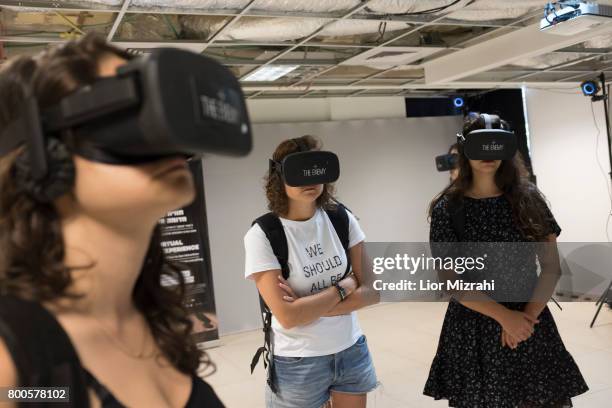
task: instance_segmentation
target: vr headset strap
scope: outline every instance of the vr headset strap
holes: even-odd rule
[[[297,147],[299,152],[305,152],[309,151],[309,148],[305,142],[299,138],[297,138],[292,139],[292,140]]]
[[[482,113],[484,114],[481,114],[485,122],[485,128],[488,129],[492,129],[492,120],[491,115]]]
[[[5,342],[15,364],[18,374],[20,387],[69,387],[70,406],[86,408],[90,406],[85,374],[73,345],[66,333],[54,317],[38,303],[19,299],[12,296],[0,296],[0,336]],[[44,404],[28,404],[28,406],[43,406]]]
[[[0,156],[6,155],[25,143],[28,148],[27,152],[30,158],[32,174],[35,180],[41,180],[47,175],[47,162],[44,137],[37,100],[32,97],[28,97],[23,104],[23,109],[21,115],[15,120],[9,123],[0,136]]]
[[[134,78],[129,77],[113,77],[103,79],[82,91],[72,94],[62,100],[59,104],[44,111],[46,128],[51,131],[55,131],[81,125],[114,114],[136,107],[140,102],[140,98]]]

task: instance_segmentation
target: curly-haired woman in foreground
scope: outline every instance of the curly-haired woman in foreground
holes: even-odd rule
[[[27,165],[27,149],[20,148],[0,160],[0,387],[64,385],[70,387],[71,406],[134,407],[223,407],[214,391],[195,374],[206,358],[190,338],[192,325],[182,304],[183,276],[164,261],[157,221],[169,211],[186,205],[194,199],[194,184],[185,160],[176,158],[140,165],[111,165],[91,161],[70,152],[71,143],[68,137],[55,142],[48,140],[48,153],[68,157],[56,168],[50,167],[50,177],[57,181],[73,170],[76,175],[74,182],[64,194],[49,202],[39,199],[27,185],[32,182]],[[54,104],[69,94],[104,77],[115,76],[117,68],[126,63],[130,56],[95,37],[89,36],[34,57],[18,57],[0,71],[0,135],[21,113],[25,89],[29,89],[41,109]],[[161,274],[170,274],[181,283],[178,290],[162,287],[160,281]]]

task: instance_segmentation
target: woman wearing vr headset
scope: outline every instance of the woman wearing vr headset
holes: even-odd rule
[[[367,393],[376,388],[377,380],[365,337],[360,329],[355,310],[378,302],[379,296],[368,284],[370,278],[362,268],[363,243],[365,236],[354,216],[341,205],[333,202],[333,184],[317,184],[294,186],[287,184],[290,176],[283,173],[291,165],[285,160],[289,155],[316,152],[320,150],[318,141],[310,135],[282,142],[275,150],[266,180],[266,195],[271,213],[259,218],[245,236],[246,261],[245,274],[247,278],[253,279],[263,300],[272,311],[270,352],[266,403],[269,408],[318,408],[330,403],[336,408],[357,408],[366,406]],[[280,254],[282,245],[286,245],[286,259]]]
[[[195,190],[191,174],[184,158],[174,158],[136,165],[112,165],[91,161],[71,152],[73,141],[68,132],[46,138],[47,176],[42,180],[35,180],[30,160],[35,153],[30,145],[22,146],[0,159],[0,387],[69,386],[70,406],[133,407],[223,407],[214,392],[197,374],[199,368],[213,366],[190,337],[192,324],[182,303],[183,279],[179,270],[164,261],[157,221],[169,211],[186,205],[194,199]],[[66,96],[105,77],[111,77],[132,57],[98,38],[89,36],[47,51],[35,57],[19,57],[7,63],[0,73],[0,134],[23,113],[27,91],[41,109],[56,104]],[[159,282],[163,274],[180,282],[179,289],[163,287]],[[5,132],[1,137],[13,137]]]
[[[499,408],[572,407],[571,398],[589,390],[578,368],[563,343],[551,313],[546,305],[553,287],[538,279],[534,254],[524,271],[524,275],[514,277],[508,287],[525,285],[528,302],[497,302],[483,292],[474,292],[452,297],[446,313],[437,349],[423,393],[436,399],[447,399],[451,407],[494,407]],[[471,160],[466,157],[465,141],[458,145],[459,161],[458,178],[434,199],[429,210],[431,220],[430,239],[431,243],[464,242],[474,243],[481,242],[508,243],[505,248],[513,248],[512,243],[524,242],[545,243],[537,246],[551,248],[549,253],[537,252],[543,273],[551,271],[557,280],[559,271],[556,238],[561,232],[540,191],[528,180],[528,174],[519,152],[508,160]],[[471,132],[487,128],[509,130],[509,124],[495,115],[474,114],[467,117],[462,132],[463,140],[469,140]],[[498,264],[503,275],[516,265],[516,260],[507,257],[512,250],[504,251],[501,259],[496,258],[489,273],[493,272]],[[550,292],[538,292],[548,285]],[[498,296],[497,292],[491,292],[491,296]],[[535,293],[546,293],[539,297]]]

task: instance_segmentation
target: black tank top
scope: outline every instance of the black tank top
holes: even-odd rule
[[[70,403],[64,406],[79,407],[89,407],[88,387],[92,389],[100,400],[103,408],[124,408],[121,403],[81,365],[77,354],[67,334],[54,316],[38,303],[24,300],[11,296],[0,296],[0,336],[6,344],[16,367],[20,387],[70,387]],[[206,407],[211,408],[225,408],[209,385],[195,375],[192,375],[192,388],[186,408]],[[48,403],[31,404],[27,407],[47,407]]]

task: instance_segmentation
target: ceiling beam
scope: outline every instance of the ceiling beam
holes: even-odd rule
[[[594,55],[578,58],[574,60],[554,65],[550,67],[532,72],[524,74],[519,75],[508,79],[505,81],[515,81],[520,79],[524,79],[548,72],[565,72],[563,71],[557,71],[562,68],[563,68],[583,62],[602,57],[604,55],[608,55],[612,54],[612,51],[602,55]]]
[[[553,52],[558,53],[580,53],[591,54],[595,55],[596,54],[600,55],[603,54],[608,54],[610,50],[609,48],[583,48],[579,46],[571,46],[573,47],[568,47],[561,49],[556,50]]]
[[[597,70],[588,72],[584,72],[579,74],[573,75],[559,79],[557,82],[568,83],[565,81],[574,80],[584,77],[588,75],[590,75],[594,76],[599,72],[604,72],[610,70],[612,70],[612,65],[606,65],[608,66],[601,67]]]
[[[237,40],[225,40],[223,41],[216,41],[214,45],[215,48],[228,47],[279,47],[288,47],[294,45],[296,41],[280,41],[276,42],[272,41]],[[314,42],[309,42],[302,45],[304,46],[338,48],[369,48],[374,47],[369,45],[349,44],[327,43],[316,41]]]
[[[120,10],[115,19],[107,37],[107,41],[111,42],[113,39],[122,22],[125,15],[130,5],[131,1],[132,0],[124,0],[124,1]]]
[[[211,37],[207,39],[207,43],[204,47],[204,51],[210,45],[214,43],[218,37],[219,37],[238,22],[240,18],[244,16],[252,7],[257,0],[250,0],[248,4],[244,7],[238,15],[234,16],[215,33]]]
[[[517,89],[523,86],[538,86],[554,88],[568,88],[571,84],[578,86],[579,82],[566,82],[562,83],[553,81],[531,82],[503,82],[485,81],[475,82],[459,81],[454,83],[427,84],[412,82],[407,82],[403,84],[388,85],[384,84],[360,85],[349,87],[346,85],[321,85],[299,86],[285,85],[281,86],[277,85],[245,84],[242,85],[243,90],[247,92],[260,91],[285,92],[291,92],[327,90],[340,90],[355,89],[355,91],[363,89],[368,90],[392,90],[399,91],[403,89],[487,89],[495,88],[504,89]]]
[[[277,62],[276,65],[290,65],[313,66],[328,66],[337,64],[340,60],[334,59],[284,59]],[[267,60],[246,60],[238,58],[232,58],[231,56],[225,57],[219,57],[218,55],[204,54],[215,59],[224,65],[233,66],[262,66],[267,64]]]
[[[331,71],[335,69],[340,65],[338,64],[331,66],[322,70],[318,72],[303,78],[292,84],[294,86],[298,86],[304,83],[305,83],[309,82],[313,80],[317,77]]]
[[[536,56],[585,41],[596,36],[606,34],[612,31],[612,22],[583,33],[571,36],[562,36],[540,31],[539,24],[534,24],[450,54],[425,63],[425,82],[429,84],[439,84],[458,80],[511,63],[517,60]]]
[[[251,95],[246,98],[247,99],[253,99],[260,95],[264,93],[263,89],[262,91],[258,91]]]
[[[152,49],[162,47],[172,47],[189,50],[198,53],[202,51],[204,43],[197,41],[164,42],[147,41],[145,42],[119,41],[114,41],[112,45],[126,49],[130,48],[135,49]]]
[[[348,97],[352,97],[357,96],[364,93],[368,91],[368,89],[360,89],[362,90],[358,90],[347,95]]]
[[[0,42],[11,43],[21,43],[38,44],[59,43],[63,43],[68,41],[59,37],[45,37],[23,36],[14,36],[0,35]]]
[[[102,12],[115,13],[119,11],[121,7],[93,3],[88,7],[86,7],[82,4],[70,3],[68,2],[64,3],[44,1],[32,0],[25,1],[19,0],[0,0],[0,7],[4,6],[7,7],[16,7],[33,12],[57,11],[62,12]]]
[[[317,91],[306,91],[306,92],[299,96],[298,99],[300,99],[308,96],[316,92]]]

